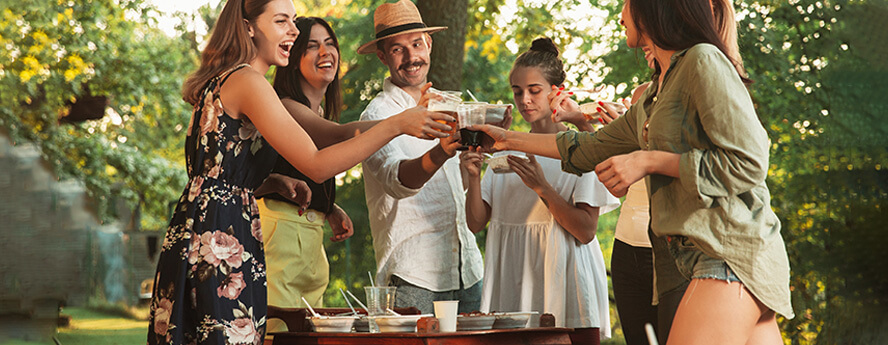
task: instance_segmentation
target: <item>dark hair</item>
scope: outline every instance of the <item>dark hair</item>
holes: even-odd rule
[[[270,0],[229,0],[225,5],[213,29],[209,40],[201,55],[201,62],[199,68],[186,79],[183,85],[183,99],[193,105],[197,103],[206,84],[213,78],[227,70],[240,64],[249,62],[256,56],[256,48],[243,21],[251,22],[264,12],[266,7]]]
[[[707,43],[716,46],[729,60],[736,67],[740,65],[730,53],[720,35],[710,1],[706,0],[628,0],[632,19],[636,25],[639,34],[643,33],[651,39],[654,45],[662,49],[680,51],[701,43]],[[738,75],[747,82],[745,75],[738,69]],[[659,70],[659,65],[655,67]]]
[[[539,68],[546,81],[553,85],[561,85],[564,81],[566,77],[564,70],[563,63],[559,57],[559,51],[552,40],[546,37],[538,38],[533,41],[529,50],[521,54],[514,63],[509,75],[510,79],[513,71],[519,67],[534,67]]]
[[[303,92],[301,82],[305,80],[300,70],[300,61],[306,53],[313,25],[320,25],[325,28],[332,39],[336,50],[340,50],[338,40],[332,28],[324,19],[316,17],[299,17],[296,21],[296,26],[300,33],[292,46],[288,65],[284,67],[276,67],[273,85],[279,97],[292,99],[311,108],[310,102]],[[327,86],[324,97],[324,118],[333,121],[338,121],[342,106],[342,97],[339,73],[339,67],[341,55],[337,54],[336,71],[333,81]]]

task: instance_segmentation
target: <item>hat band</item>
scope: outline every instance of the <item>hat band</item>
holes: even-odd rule
[[[383,30],[376,33],[376,37],[377,39],[408,30],[426,28],[426,24],[419,22],[421,23],[410,23],[391,27]]]

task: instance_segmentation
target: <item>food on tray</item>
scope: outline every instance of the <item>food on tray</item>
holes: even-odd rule
[[[492,170],[496,173],[505,173],[513,171],[510,166],[507,160],[508,155],[502,155],[500,156],[496,156],[488,159],[487,163]],[[527,160],[526,158],[518,156],[514,156],[521,159]]]

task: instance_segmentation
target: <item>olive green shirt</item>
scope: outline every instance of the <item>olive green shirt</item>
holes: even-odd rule
[[[628,113],[594,133],[560,132],[556,138],[563,170],[577,174],[594,170],[596,165],[610,157],[642,149],[680,153],[680,178],[654,174],[647,177],[650,199],[651,229],[657,236],[680,235],[687,237],[708,256],[725,260],[751,293],[771,309],[789,318],[794,316],[790,301],[788,259],[780,230],[780,223],[770,206],[770,196],[765,181],[768,172],[769,140],[755,113],[751,98],[733,66],[714,45],[698,44],[686,50],[675,53],[661,89],[656,75],[653,83]],[[644,139],[644,125],[649,119],[648,140]]]

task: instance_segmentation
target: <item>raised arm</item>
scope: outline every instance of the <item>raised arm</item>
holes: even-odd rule
[[[295,121],[282,104],[269,83],[258,72],[247,69],[236,71],[222,88],[222,100],[227,110],[233,114],[246,115],[276,151],[297,169],[313,180],[319,183],[355,165],[401,133],[399,129],[406,125],[402,122],[409,121],[419,113],[428,113],[424,108],[413,108],[395,116],[393,120],[380,123],[364,133],[346,141],[328,147],[319,151],[305,130]],[[424,125],[423,130],[435,136],[447,136],[442,133],[437,133],[431,125]],[[432,119],[453,119],[446,115],[433,113],[428,116]],[[250,95],[245,97],[238,95]]]
[[[381,121],[354,121],[344,124],[340,124],[323,118],[314,113],[307,107],[303,104],[288,98],[280,100],[289,113],[310,136],[318,148],[325,148],[332,145],[352,138],[357,134],[365,132]]]

